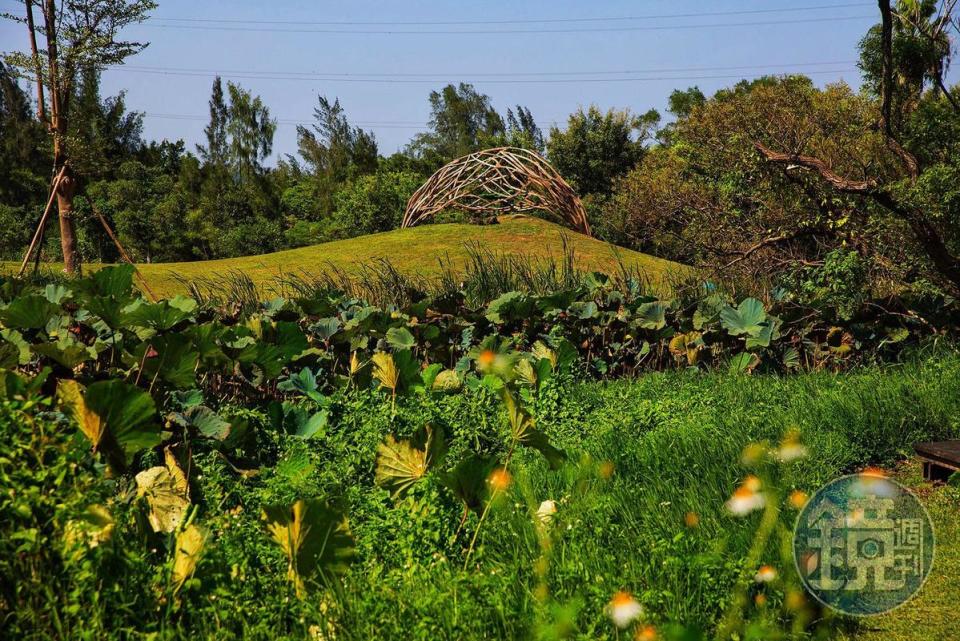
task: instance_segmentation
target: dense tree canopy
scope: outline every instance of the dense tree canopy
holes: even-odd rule
[[[594,105],[570,115],[565,131],[553,126],[547,146],[549,161],[583,194],[599,193],[606,194],[611,190],[614,180],[631,169],[643,155],[654,126],[659,122],[659,115],[654,109],[639,117],[628,110],[617,111],[612,109],[604,113]]]

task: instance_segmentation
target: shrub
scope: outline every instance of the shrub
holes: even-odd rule
[[[422,179],[416,174],[405,172],[379,172],[372,175],[361,176],[350,183],[335,195],[335,211],[334,216],[337,236],[343,238],[390,230],[399,227],[408,199],[419,186]]]

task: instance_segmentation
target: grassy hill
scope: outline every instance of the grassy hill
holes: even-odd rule
[[[681,274],[687,268],[677,263],[621,248],[577,233],[550,222],[525,216],[509,216],[496,225],[440,224],[391,231],[268,254],[206,261],[137,265],[158,297],[184,293],[183,279],[213,278],[240,270],[258,285],[267,288],[280,276],[295,274],[316,274],[335,267],[350,271],[379,258],[386,258],[401,272],[430,276],[441,273],[441,259],[456,269],[463,268],[468,258],[468,247],[474,245],[499,254],[524,256],[545,259],[562,257],[564,237],[575,255],[577,267],[583,270],[612,272],[618,269],[618,260],[629,268],[640,270],[654,283],[664,283]],[[16,268],[10,263],[6,263],[4,272]]]

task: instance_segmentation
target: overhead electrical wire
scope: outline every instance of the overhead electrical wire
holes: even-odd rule
[[[578,23],[615,22],[698,17],[710,17],[780,13],[795,13],[799,12],[873,7],[872,3],[852,3],[811,5],[807,6],[723,11],[705,11],[686,13],[600,17],[566,18],[530,18],[487,20],[414,21],[380,21],[332,20],[326,21],[225,18],[171,17],[156,16],[156,20],[172,22],[242,24],[332,26],[457,26],[480,25]]]
[[[626,75],[693,72],[758,70],[789,68],[793,69],[857,64],[858,60],[838,60],[791,63],[777,63],[757,65],[744,65],[710,66],[613,70],[502,72],[380,72],[376,73],[358,72],[302,71],[237,69],[186,68],[136,65],[121,65],[108,67],[108,69],[153,72],[221,74],[220,75],[234,74],[277,76],[288,76],[307,79],[319,77],[396,78],[418,78],[443,79],[454,77],[484,78],[489,77],[577,76],[606,75]]]
[[[425,30],[395,29],[385,30],[325,29],[280,28],[258,26],[237,26],[209,25],[144,23],[141,28],[212,31],[305,34],[378,35],[494,35],[527,34],[600,33],[669,31],[716,28],[776,26],[875,19],[874,14],[862,15],[825,17],[788,20],[668,25],[655,25],[585,28],[539,29],[451,30]]]
[[[224,73],[147,70],[138,70],[121,67],[115,70],[144,74],[210,78],[217,75],[228,78],[251,80],[291,80],[302,82],[308,80],[318,82],[335,82],[381,84],[417,84],[445,82],[445,80],[408,79],[404,78],[382,78],[376,79],[364,78],[286,76],[258,75]],[[687,81],[721,79],[736,79],[743,78],[743,74],[718,74],[714,75],[678,76],[660,76],[617,78],[584,78],[544,79],[540,78],[528,79],[459,79],[456,81],[469,82],[480,85],[487,84],[541,84],[586,83],[648,82],[667,81]],[[834,74],[857,71],[854,68],[807,71],[804,74]]]

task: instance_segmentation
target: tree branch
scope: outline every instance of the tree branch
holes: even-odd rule
[[[792,166],[815,171],[838,192],[866,196],[889,211],[908,225],[919,244],[940,274],[946,278],[954,292],[960,292],[960,259],[952,254],[942,237],[933,224],[920,212],[911,207],[902,205],[886,189],[879,187],[876,180],[853,181],[845,179],[831,169],[822,160],[809,156],[776,152],[755,141],[755,146],[768,163],[785,165],[788,169]]]
[[[788,169],[793,166],[815,171],[836,189],[844,193],[859,194],[866,194],[877,188],[877,182],[873,179],[859,181],[849,180],[836,173],[823,161],[815,157],[798,154],[783,153],[771,150],[760,142],[754,142],[754,146],[768,162],[778,164],[787,165]]]
[[[42,77],[43,73],[37,46],[36,31],[33,13],[33,0],[25,0],[26,12],[26,22],[28,30],[31,49],[31,53],[34,64],[34,71],[36,79],[37,101],[37,114],[38,120],[49,125],[46,115],[45,100]]]
[[[758,242],[745,250],[736,252],[739,256],[720,268],[723,271],[748,258],[753,254],[766,247],[790,241],[814,233],[813,229],[805,229],[792,233],[769,237]]]
[[[881,48],[882,62],[881,85],[881,122],[884,133],[888,138],[892,138],[891,112],[892,108],[893,74],[892,33],[893,26],[892,13],[889,0],[878,0],[879,9],[881,14]]]

